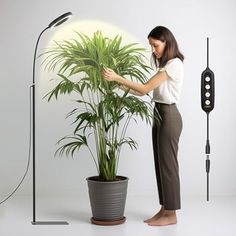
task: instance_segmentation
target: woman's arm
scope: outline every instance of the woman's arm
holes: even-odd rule
[[[126,86],[128,88],[138,92],[140,95],[141,96],[142,96],[149,93],[151,91],[160,85],[161,83],[169,78],[166,72],[167,71],[160,71],[150,78],[150,80],[144,84],[139,83],[129,80],[125,79],[119,75],[115,73],[112,69],[108,68],[104,68],[103,73],[104,78],[109,81],[115,81],[122,85]]]
[[[127,91],[131,94],[138,96],[143,96],[143,94],[139,93],[139,92],[129,88],[123,85],[120,85],[119,88],[124,91],[126,92]]]

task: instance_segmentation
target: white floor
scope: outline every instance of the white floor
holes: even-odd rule
[[[221,197],[211,196],[210,202],[206,202],[205,197],[182,197],[182,208],[178,213],[178,225],[159,227],[152,227],[145,224],[143,220],[152,215],[158,207],[157,201],[154,196],[127,196],[125,215],[127,219],[124,224],[116,226],[97,226],[90,223],[91,212],[89,202],[87,197],[41,197],[37,199],[37,216],[36,220],[41,221],[46,221],[65,220],[69,222],[68,226],[42,225],[31,225],[32,217],[32,200],[30,196],[26,197],[15,196],[3,205],[0,205],[0,236],[45,236],[49,235],[64,236],[78,235],[87,236],[150,236],[216,236],[228,235],[226,236],[236,235],[236,197]]]

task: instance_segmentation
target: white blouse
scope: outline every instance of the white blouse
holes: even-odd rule
[[[153,90],[153,97],[152,101],[155,102],[163,103],[167,104],[178,103],[179,100],[183,82],[184,74],[183,62],[178,58],[174,58],[174,59],[169,60],[166,65],[162,68],[159,68],[158,71],[166,71],[167,74],[169,78],[166,80],[159,86]]]

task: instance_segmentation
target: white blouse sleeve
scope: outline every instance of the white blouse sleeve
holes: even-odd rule
[[[171,60],[165,65],[164,69],[168,75],[172,80],[178,80],[183,77],[183,65],[182,61],[178,58],[174,58],[176,59]]]

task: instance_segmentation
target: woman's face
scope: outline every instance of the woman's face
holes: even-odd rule
[[[151,37],[149,37],[148,39],[149,41],[150,46],[151,44],[152,51],[158,59],[161,58],[164,52],[166,44],[167,43],[156,39],[155,39]]]

